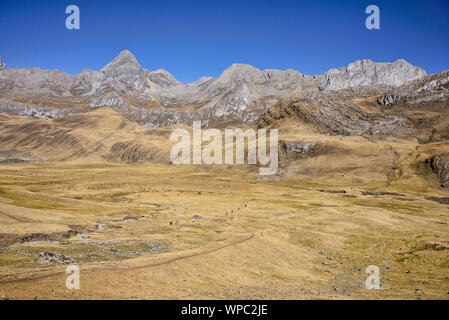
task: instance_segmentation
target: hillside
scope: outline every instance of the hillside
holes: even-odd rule
[[[165,70],[144,70],[129,51],[125,51],[99,71],[86,70],[76,76],[38,69],[0,69],[0,298],[6,299],[446,299],[448,294],[449,206],[449,71],[429,75],[401,59],[390,64],[362,60],[317,76],[308,76],[292,70],[260,70],[248,65],[234,64],[218,78],[206,77],[189,84],[180,83]],[[174,165],[170,160],[172,130],[182,128],[192,135],[193,120],[202,120],[203,129],[217,127],[224,141],[225,128],[279,129],[279,168],[275,175],[261,176],[256,165]],[[81,290],[70,290],[65,286],[67,265],[80,266]],[[379,266],[381,290],[368,290],[365,285],[369,265]]]

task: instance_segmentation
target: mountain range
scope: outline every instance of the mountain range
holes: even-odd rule
[[[130,51],[124,50],[118,56],[99,71],[87,69],[73,76],[56,70],[49,71],[38,68],[14,68],[8,69],[0,60],[0,112],[9,114],[24,115],[47,119],[58,118],[67,114],[91,111],[96,108],[109,107],[117,110],[128,117],[148,127],[162,127],[180,123],[191,124],[193,120],[202,120],[205,126],[250,125],[258,121],[259,117],[271,107],[284,102],[298,95],[324,95],[328,92],[350,88],[370,87],[394,88],[426,76],[426,72],[402,59],[389,63],[377,63],[367,59],[355,61],[346,67],[330,70],[320,75],[310,76],[294,70],[279,70],[271,69],[261,70],[246,64],[233,64],[218,77],[203,77],[192,83],[182,83],[175,79],[168,71],[161,69],[151,71],[142,68],[138,61]]]
[[[377,63],[364,59],[314,76],[291,70],[261,70],[245,64],[233,64],[218,77],[204,77],[192,83],[181,83],[165,70],[150,71],[142,68],[130,51],[124,51],[99,71],[87,69],[75,75],[35,68],[9,68],[0,60],[0,299],[121,299],[128,298],[169,299],[302,299],[306,298],[357,299],[447,299],[449,284],[447,275],[449,240],[449,70],[431,75],[401,59],[391,63]],[[226,141],[226,127],[278,130],[277,171],[268,176],[258,174],[264,165],[248,163],[250,141],[244,141],[244,164],[210,164],[174,165],[171,155],[176,142],[170,140],[174,129],[184,129],[193,137],[192,120],[201,120],[203,127],[210,127]],[[79,291],[66,290],[66,266],[74,264],[80,267],[83,280]],[[382,290],[366,290],[366,266],[380,266]],[[224,152],[237,150],[237,145],[226,143]],[[202,156],[211,143],[203,140]],[[261,140],[255,137],[260,158]],[[270,159],[273,154],[270,134]]]
[[[124,163],[158,162],[169,163],[170,146],[169,139],[171,126],[183,126],[189,130],[193,120],[201,120],[203,127],[225,128],[231,126],[279,129],[280,139],[279,161],[285,175],[295,172],[303,177],[305,171],[321,176],[324,172],[314,173],[311,168],[321,168],[315,162],[311,167],[298,169],[322,157],[324,167],[331,161],[340,161],[341,166],[333,168],[333,173],[365,167],[364,176],[378,171],[389,181],[392,174],[406,170],[397,166],[398,159],[413,167],[413,175],[439,177],[433,186],[449,188],[449,70],[428,76],[424,70],[401,59],[391,63],[376,63],[369,60],[359,60],[339,69],[332,69],[320,75],[310,76],[291,70],[261,70],[246,64],[233,64],[218,77],[204,77],[192,83],[181,83],[165,70],[150,71],[143,69],[131,53],[125,50],[99,71],[85,70],[76,75],[39,69],[9,68],[0,60],[0,162],[68,161],[82,158]],[[392,165],[382,160],[381,168],[376,156],[362,151],[366,143],[352,141],[355,137],[367,139],[370,151],[392,152]],[[411,151],[419,149],[418,155],[411,160]],[[390,143],[394,143],[402,149],[394,149]],[[428,169],[423,174],[420,170],[422,166]]]

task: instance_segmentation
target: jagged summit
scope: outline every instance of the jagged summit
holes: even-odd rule
[[[172,74],[167,71],[163,69],[159,69],[154,71],[149,72],[148,77],[150,81],[158,85],[159,87],[164,88],[174,87],[178,86],[182,86],[182,85]]]
[[[333,68],[322,75],[318,87],[321,90],[335,90],[352,87],[371,85],[384,85],[399,86],[416,79],[426,76],[427,74],[424,70],[409,63],[403,59],[399,59],[392,63],[383,62],[377,63],[367,59],[357,60],[351,63],[346,67],[342,67],[338,69]]]
[[[390,63],[377,63],[368,59],[358,60],[338,69],[332,69],[322,74],[313,77],[291,69],[284,70],[270,69],[261,70],[248,64],[235,63],[230,66],[218,77],[203,77],[192,83],[181,83],[170,73],[162,68],[152,71],[142,68],[134,55],[128,50],[124,50],[99,71],[86,69],[76,75],[71,75],[61,72],[43,70],[39,68],[18,68],[6,69],[0,72],[0,112],[19,114],[33,114],[37,117],[57,117],[89,106],[89,111],[93,108],[106,107],[114,108],[143,124],[150,127],[157,127],[180,123],[189,123],[194,119],[207,121],[209,125],[241,122],[248,124],[255,121],[263,112],[293,96],[304,94],[312,96],[322,91],[337,90],[361,86],[399,86],[426,75],[424,70],[400,59]],[[46,107],[54,103],[48,100],[59,99],[61,104],[69,106],[63,111],[53,107]],[[16,99],[28,102],[19,106]]]
[[[123,50],[122,50],[119,55],[118,57],[128,57],[136,59],[135,58],[135,56],[127,49]]]
[[[103,68],[100,71],[106,72],[112,69],[116,69],[125,66],[133,66],[138,68],[141,69],[141,67],[134,55],[128,50],[124,50],[120,52],[120,53],[116,58],[109,63]]]
[[[253,81],[264,80],[265,78],[262,71],[250,65],[246,64],[238,63],[234,63],[223,72],[217,80],[223,83],[228,83],[232,81],[241,80],[246,80]]]
[[[143,70],[134,55],[128,50],[123,50],[117,57],[103,68],[99,72],[103,74],[99,88],[95,92],[97,96],[105,94],[111,89],[121,95],[130,96],[137,96],[140,100],[145,99],[149,99],[149,96],[145,97],[149,88],[146,78],[147,70]]]

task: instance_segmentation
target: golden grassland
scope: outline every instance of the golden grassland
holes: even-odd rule
[[[335,299],[449,299],[449,206],[433,200],[449,196],[425,161],[434,154],[449,150],[449,142],[419,144],[414,140],[393,138],[375,139],[369,136],[335,136],[323,134],[294,119],[288,119],[277,125],[280,141],[294,142],[303,141],[316,143],[312,151],[299,156],[280,150],[280,171],[275,177],[261,177],[257,167],[244,165],[176,166],[169,164],[170,128],[147,129],[109,109],[100,109],[89,113],[68,116],[63,119],[41,120],[5,115],[0,118],[0,146],[7,156],[33,155],[39,162],[0,164],[0,298],[9,299]],[[67,290],[66,263],[78,265],[81,273],[80,290]],[[365,288],[366,268],[376,264],[380,270],[381,290],[369,290]]]
[[[444,196],[444,192],[416,183],[392,179],[390,184],[381,180],[358,181],[352,173],[341,175],[330,174],[323,180],[314,179],[314,172],[304,178],[260,179],[257,170],[241,170],[237,167],[223,166],[208,168],[197,166],[173,166],[158,164],[133,165],[75,161],[62,163],[13,164],[0,166],[0,254],[0,294],[3,298],[48,299],[116,298],[121,299],[213,299],[217,298],[270,299],[359,299],[400,298],[447,299],[449,295],[449,206],[427,199],[436,195]],[[39,263],[40,252],[56,252],[76,260],[81,270],[81,290],[68,290],[65,285],[65,265]],[[364,284],[367,265],[380,266],[381,290],[367,290]],[[380,196],[362,195],[366,190],[394,193]],[[78,230],[80,234],[65,236],[68,230]],[[158,250],[148,253],[150,244],[156,246]],[[38,238],[35,234],[45,234],[48,238]],[[25,235],[35,235],[24,242]]]

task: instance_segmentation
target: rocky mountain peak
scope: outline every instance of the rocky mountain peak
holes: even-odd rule
[[[157,69],[159,70],[152,71],[148,73],[148,77],[150,81],[156,84],[160,87],[163,88],[167,88],[179,86],[183,85],[171,74],[167,71],[163,69]]]
[[[351,87],[371,85],[384,85],[399,86],[416,79],[426,76],[426,72],[421,68],[414,66],[403,59],[399,59],[392,63],[377,63],[367,59],[353,61],[348,66],[337,69],[332,69],[322,75],[321,79],[318,86],[319,90],[337,90]]]
[[[148,70],[143,70],[134,55],[128,50],[124,50],[113,60],[100,70],[103,75],[101,84],[95,92],[99,95],[110,89],[112,89],[117,92],[128,96],[139,95],[148,88],[148,85],[145,76]],[[137,91],[141,92],[138,95]]]
[[[426,72],[402,59],[389,63],[377,63],[367,59],[354,61],[346,67],[332,69],[323,74],[312,77],[290,69],[285,70],[269,69],[261,70],[248,64],[236,63],[227,68],[219,77],[204,77],[192,83],[181,84],[174,76],[164,69],[150,71],[142,69],[135,56],[128,50],[124,50],[103,68],[99,71],[86,69],[76,75],[70,75],[62,72],[43,70],[39,68],[12,68],[0,71],[0,97],[12,100],[6,102],[0,101],[0,112],[27,114],[33,112],[41,116],[55,117],[55,114],[65,114],[56,108],[47,108],[44,115],[35,112],[48,103],[48,97],[56,97],[72,107],[63,112],[74,112],[83,108],[87,102],[91,108],[106,107],[115,108],[135,120],[149,127],[165,126],[180,123],[190,123],[192,119],[205,120],[210,124],[239,123],[248,124],[253,123],[268,109],[295,96],[331,96],[341,94],[337,92],[319,92],[361,86],[361,90],[377,90],[377,85],[388,86],[399,86],[424,76]],[[11,101],[16,97],[24,99],[40,97],[39,105],[23,106]],[[6,67],[0,60],[0,66]],[[155,107],[148,110],[148,106]]]
[[[128,50],[123,50],[117,57],[100,70],[101,71],[106,73],[112,70],[129,69],[141,69],[141,67],[134,55]]]
[[[368,69],[366,68],[369,68],[376,64],[372,60],[368,59],[360,59],[362,60],[357,60],[351,63],[347,66],[347,70]]]
[[[218,79],[219,82],[224,83],[229,83],[235,81],[242,80],[246,80],[252,82],[261,82],[265,80],[264,72],[252,66],[247,64],[235,63],[225,70]]]

